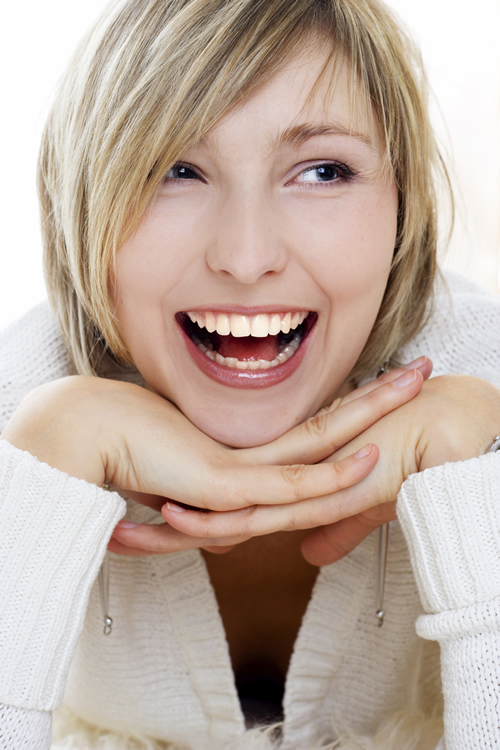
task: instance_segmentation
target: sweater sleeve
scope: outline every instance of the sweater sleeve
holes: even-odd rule
[[[84,620],[91,588],[100,568],[112,530],[125,512],[125,503],[119,495],[69,476],[40,462],[30,454],[15,448],[4,440],[0,442],[0,705],[0,749],[9,750],[26,746],[43,750],[50,745],[50,713],[60,705],[71,661]]]
[[[398,516],[407,541],[417,584],[425,613],[417,619],[417,632],[421,637],[439,641],[441,650],[442,685],[445,702],[443,747],[447,750],[485,750],[498,747],[500,742],[500,454],[496,453],[465,461],[433,468],[407,478],[398,496]]]
[[[43,711],[31,710],[0,704],[0,750],[45,750],[51,747],[51,714]]]

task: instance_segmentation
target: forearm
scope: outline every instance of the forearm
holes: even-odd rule
[[[445,726],[445,750],[489,750],[497,747],[500,740],[500,638],[500,596],[493,600],[461,609],[434,615],[422,615],[417,622],[417,633],[425,638],[439,641],[441,649],[442,683],[445,700],[444,722]]]
[[[45,750],[49,750],[51,743],[51,714],[47,712],[26,709],[0,704],[0,750]]]
[[[82,629],[90,591],[103,559],[112,530],[125,511],[125,502],[115,493],[108,493],[95,486],[71,477],[37,461],[34,457],[0,440],[0,527],[3,533],[0,548],[0,665],[0,703],[29,710],[52,711],[60,704],[69,668],[78,637]]]
[[[500,735],[500,455],[490,455],[464,462],[437,467],[409,478],[402,487],[398,500],[398,514],[406,537],[425,613],[417,621],[417,632],[423,637],[439,641],[441,648],[442,678],[445,703],[445,728],[444,745],[447,750],[478,750],[497,747]]]

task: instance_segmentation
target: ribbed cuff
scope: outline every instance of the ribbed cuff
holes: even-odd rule
[[[74,650],[83,625],[90,591],[104,557],[109,539],[116,524],[125,513],[125,502],[118,494],[105,491],[96,486],[69,476],[40,462],[30,454],[14,447],[4,440],[0,440],[0,702],[24,708],[51,711],[60,704]]]
[[[397,512],[409,549],[411,559],[424,610],[429,613],[443,612],[490,600],[500,594],[500,452],[432,468],[411,476],[404,483],[398,496]]]

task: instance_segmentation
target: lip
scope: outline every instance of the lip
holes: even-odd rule
[[[278,384],[289,378],[298,368],[303,360],[312,339],[312,335],[317,319],[317,313],[312,313],[314,319],[295,354],[285,362],[267,370],[239,370],[222,366],[206,357],[198,348],[185,331],[181,321],[176,314],[176,322],[190,355],[194,362],[203,373],[216,382],[229,387],[235,388],[254,389],[270,387]],[[255,308],[225,308],[218,307],[216,312],[254,315],[259,313],[299,312],[298,308],[281,307]],[[195,307],[200,311],[214,311],[214,308]]]
[[[293,313],[308,310],[307,306],[303,307],[287,306],[252,306],[219,306],[215,307],[203,306],[195,306],[191,308],[186,308],[186,310],[195,310],[198,312],[210,312],[224,314],[228,315],[235,314],[251,316],[261,314]]]

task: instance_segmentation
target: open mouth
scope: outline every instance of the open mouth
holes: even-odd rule
[[[304,311],[300,311],[250,315],[228,314],[209,311],[188,311],[176,314],[176,318],[186,334],[197,348],[207,359],[221,367],[235,371],[254,370],[270,370],[278,367],[293,358],[310,332],[317,318],[317,313]]]

